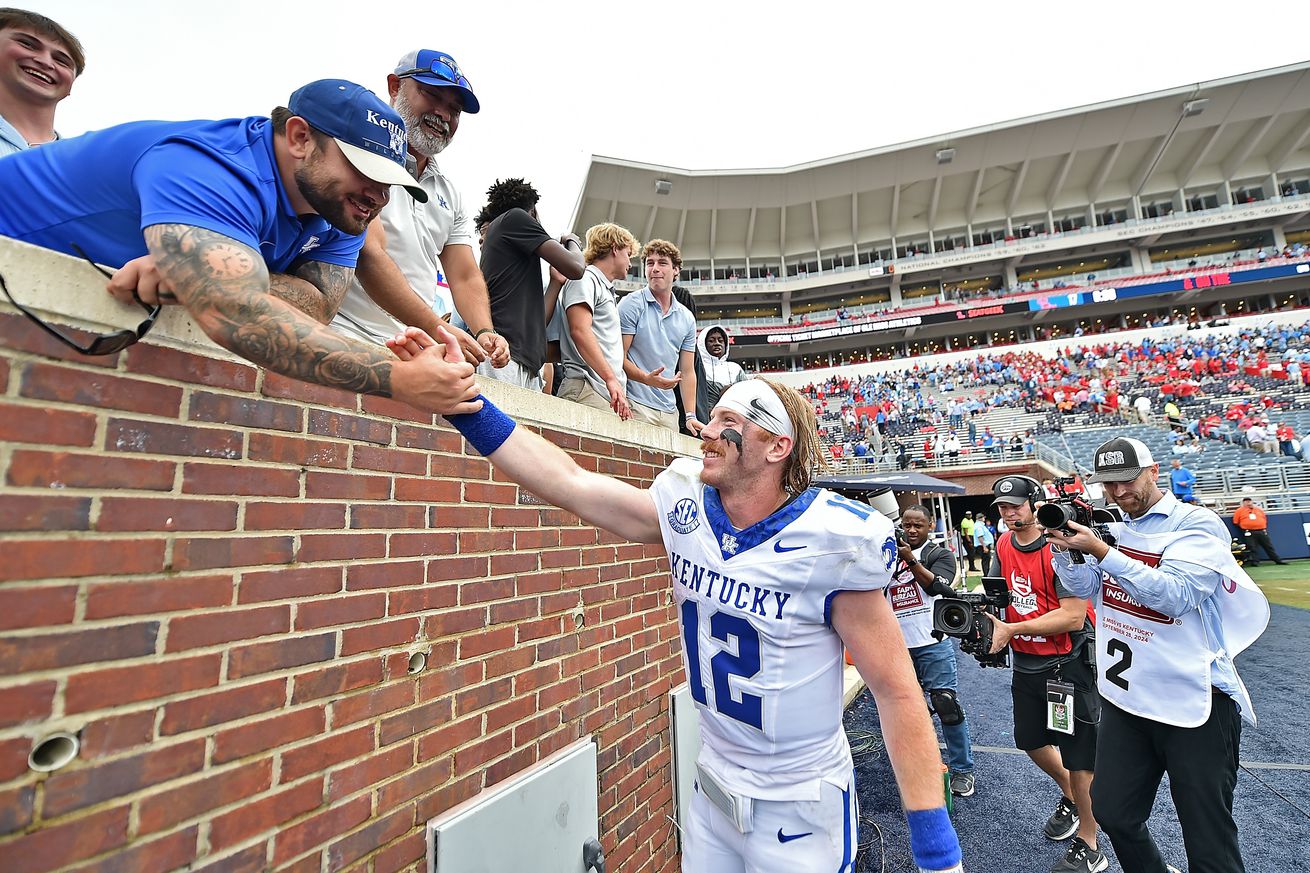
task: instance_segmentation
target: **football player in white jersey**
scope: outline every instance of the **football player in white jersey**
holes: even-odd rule
[[[683,638],[684,668],[701,716],[702,746],[691,816],[683,824],[683,873],[847,873],[853,871],[857,841],[852,763],[840,716],[843,642],[877,700],[882,728],[908,819],[912,854],[922,871],[961,871],[959,843],[944,806],[940,751],[899,626],[884,593],[897,552],[891,523],[867,506],[808,485],[820,454],[815,417],[808,403],[789,387],[757,379],[733,385],[721,396],[702,435],[702,460],[679,458],[646,490],[579,467],[563,450],[521,427],[484,399],[481,411],[447,420],[503,474],[540,497],[604,529],[636,542],[666,544]],[[434,343],[424,332],[411,328],[387,343],[403,361]],[[462,357],[455,339],[442,333],[447,358]]]

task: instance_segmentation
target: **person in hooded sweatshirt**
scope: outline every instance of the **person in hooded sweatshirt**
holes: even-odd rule
[[[728,360],[729,350],[728,334],[721,324],[712,324],[701,331],[697,341],[704,372],[704,379],[698,382],[698,389],[703,386],[697,393],[697,416],[700,421],[708,421],[708,413],[716,404],[720,395],[732,384],[748,379],[741,366]]]

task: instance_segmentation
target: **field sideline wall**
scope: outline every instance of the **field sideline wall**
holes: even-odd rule
[[[621,542],[500,479],[448,426],[395,402],[304,385],[254,367],[200,341],[184,311],[168,311],[149,340],[116,355],[93,359],[65,350],[10,307],[0,303],[0,768],[0,868],[8,872],[76,870],[424,870],[424,822],[581,737],[595,735],[599,750],[600,834],[612,872],[670,873],[676,869],[667,693],[682,678],[663,549]],[[485,392],[589,468],[645,485],[692,441],[518,389],[493,384]],[[0,240],[0,271],[16,298],[81,326],[134,324],[141,314],[111,302],[87,264]],[[58,730],[80,737],[80,756],[52,774],[28,769],[33,743]],[[415,654],[426,655],[426,668],[410,672]]]

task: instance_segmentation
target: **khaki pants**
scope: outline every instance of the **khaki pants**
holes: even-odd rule
[[[666,412],[649,407],[629,399],[629,405],[631,409],[633,419],[677,432],[679,431],[676,410]]]
[[[603,396],[596,391],[585,377],[573,377],[562,380],[557,396],[562,399],[572,401],[594,409],[613,412],[607,396]]]

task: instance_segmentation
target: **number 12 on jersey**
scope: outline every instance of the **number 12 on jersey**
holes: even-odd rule
[[[698,601],[685,599],[680,609],[683,640],[687,659],[689,688],[694,700],[704,706],[711,706],[701,670],[700,647],[702,642],[719,641],[724,647],[710,659],[714,697],[713,708],[723,715],[762,730],[762,697],[740,691],[738,699],[734,699],[730,679],[735,676],[747,679],[756,675],[761,667],[759,634],[749,621],[737,615],[714,610],[709,616],[709,634],[702,638]]]

